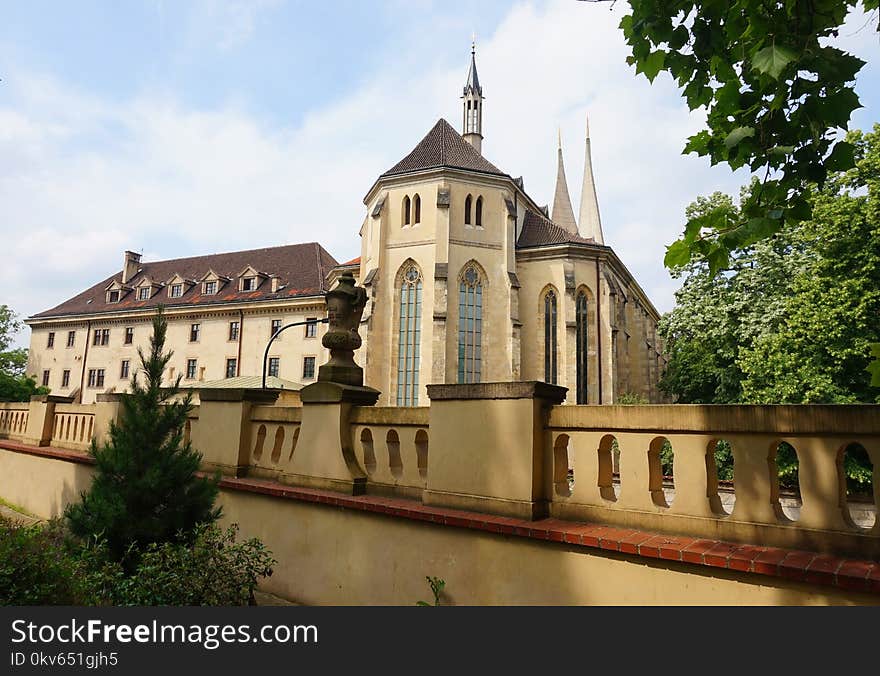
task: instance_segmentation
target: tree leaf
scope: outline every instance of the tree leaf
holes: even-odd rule
[[[641,70],[649,80],[652,83],[664,65],[665,59],[665,52],[661,51],[654,51],[648,55],[640,65],[641,66]]]
[[[729,149],[732,148],[738,144],[745,138],[750,137],[754,137],[755,131],[753,127],[748,126],[744,127],[738,127],[732,130],[727,136],[724,141],[724,145]]]
[[[790,49],[780,46],[774,44],[759,51],[752,57],[752,68],[764,74],[768,74],[775,79],[778,79],[782,71],[788,64],[797,59],[797,54]]]
[[[664,258],[664,265],[671,269],[684,266],[691,260],[691,250],[688,244],[683,240],[678,240],[667,247],[667,251]]]
[[[854,150],[854,146],[848,142],[840,141],[834,147],[825,162],[825,167],[827,171],[845,171],[855,166]]]

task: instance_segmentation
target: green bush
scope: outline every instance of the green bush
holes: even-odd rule
[[[258,580],[271,574],[276,561],[262,543],[256,539],[237,542],[238,525],[233,524],[224,530],[213,524],[205,524],[197,528],[190,543],[178,542],[152,543],[127,560],[137,560],[137,567],[129,574],[120,562],[115,560],[105,542],[94,539],[90,541],[77,540],[64,531],[59,521],[47,525],[25,526],[0,519],[0,605],[79,605],[83,606],[176,605],[203,605],[220,606],[253,604]]]

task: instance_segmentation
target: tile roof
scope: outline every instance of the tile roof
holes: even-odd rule
[[[186,280],[199,280],[210,270],[222,277],[227,277],[231,280],[222,284],[215,295],[202,295],[200,283],[187,287],[181,297],[170,298],[164,287],[154,292],[149,300],[137,301],[135,290],[124,291],[118,303],[107,303],[105,290],[113,281],[121,282],[121,271],[55,307],[34,315],[33,319],[79,314],[95,314],[152,308],[162,304],[168,307],[199,305],[213,305],[237,301],[268,301],[323,293],[326,274],[338,263],[319,243],[306,243],[169,260],[140,263],[140,270],[127,282],[127,286],[136,287],[145,277],[157,284],[163,284],[177,274]],[[249,266],[267,275],[277,275],[279,279],[278,291],[273,294],[271,281],[265,278],[257,289],[252,291],[239,291],[237,275]]]
[[[444,167],[457,168],[502,176],[507,175],[489,162],[466,141],[446,120],[441,118],[409,154],[380,177],[384,177],[398,175],[433,168]]]
[[[525,248],[556,244],[570,243],[597,244],[592,238],[585,238],[577,234],[570,233],[544,216],[531,210],[526,210],[522,229],[516,243],[516,248]]]

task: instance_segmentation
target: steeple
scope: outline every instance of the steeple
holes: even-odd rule
[[[466,84],[463,89],[463,127],[462,136],[469,143],[481,154],[482,130],[482,121],[483,103],[482,88],[479,82],[475,60],[475,38],[472,42],[471,61]]]
[[[556,185],[554,198],[551,215],[551,219],[554,223],[563,228],[570,233],[577,234],[578,230],[575,220],[565,174],[561,141],[561,130],[558,131],[558,163]]]
[[[599,244],[604,244],[600,215],[591,159],[591,146],[589,126],[589,120],[587,117],[586,126],[585,157],[584,171],[578,222],[580,235],[587,238],[592,238]]]

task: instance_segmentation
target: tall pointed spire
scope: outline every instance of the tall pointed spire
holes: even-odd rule
[[[589,119],[587,116],[586,125],[585,158],[583,180],[578,222],[580,235],[587,238],[592,238],[599,244],[604,244],[602,228],[591,158],[591,145],[589,125]]]
[[[561,130],[558,131],[558,166],[555,192],[551,215],[551,220],[556,224],[573,234],[577,234],[578,230],[575,220],[564,169],[563,156],[561,141]]]
[[[463,122],[462,135],[465,140],[481,153],[482,131],[482,121],[483,103],[482,88],[480,84],[475,61],[475,37],[473,38],[471,53],[471,61],[466,83],[463,89]]]

